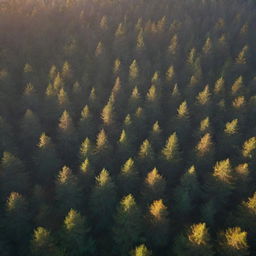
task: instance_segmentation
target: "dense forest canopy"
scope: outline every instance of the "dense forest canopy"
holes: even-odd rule
[[[251,256],[256,255],[256,80],[256,2],[248,0],[12,0],[0,1],[0,256],[116,256]]]

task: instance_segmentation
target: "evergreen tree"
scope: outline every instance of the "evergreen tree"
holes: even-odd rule
[[[189,136],[190,124],[190,115],[187,103],[186,101],[185,101],[181,103],[177,110],[177,115],[175,121],[175,127],[174,127],[178,137],[181,138],[181,144],[186,144]]]
[[[219,251],[221,255],[230,256],[228,255],[237,256],[235,255],[244,256],[249,255],[247,240],[247,232],[243,231],[242,231],[240,227],[235,227],[233,228],[229,228],[224,232],[220,234],[220,238],[219,247],[220,245]]]
[[[78,177],[79,179],[80,186],[86,195],[88,193],[92,186],[95,173],[94,169],[91,164],[88,158],[86,158],[80,165],[79,174],[80,176]]]
[[[1,161],[1,174],[0,172],[1,180],[1,188],[2,194],[5,198],[8,194],[14,191],[18,192],[23,194],[24,192],[28,191],[28,186],[29,182],[28,178],[28,174],[23,163],[20,159],[8,152],[4,152]]]
[[[112,151],[112,147],[109,141],[106,133],[104,129],[101,129],[97,136],[95,151],[94,165],[98,168],[99,167],[108,166],[106,167],[111,167],[112,165],[111,157]]]
[[[177,173],[180,166],[181,156],[181,151],[180,151],[178,138],[176,133],[174,132],[175,133],[171,134],[167,140],[165,145],[161,152],[161,155],[163,163],[163,170],[166,174],[167,177],[176,177],[178,173]]]
[[[152,256],[152,252],[148,249],[147,248],[143,243],[142,245],[138,246],[131,252],[131,256]]]
[[[167,207],[164,204],[162,199],[158,200],[156,200],[152,202],[152,203],[149,207],[148,220],[147,218],[148,226],[147,224],[148,229],[147,236],[151,244],[157,248],[160,247],[166,246],[168,242],[169,232],[169,220]]]
[[[140,147],[138,155],[138,162],[141,167],[143,172],[147,171],[147,169],[151,168],[154,166],[155,158],[155,154],[151,145],[148,139],[147,139],[145,140],[144,140]]]
[[[180,218],[188,220],[193,216],[193,211],[198,203],[201,197],[201,192],[200,185],[195,167],[191,166],[187,171],[181,178],[180,183],[176,188],[174,191],[174,203],[173,207],[175,211],[174,211],[177,216],[176,218]]]
[[[93,120],[92,115],[88,106],[89,105],[86,105],[81,112],[81,116],[78,124],[79,130],[80,139],[82,139],[88,137],[90,138],[94,136],[95,134],[95,128]]]
[[[251,138],[245,141],[243,145],[242,152],[243,157],[246,158],[253,160],[254,160],[255,156],[256,144],[256,137],[251,137]]]
[[[74,160],[76,155],[77,145],[78,139],[75,127],[74,127],[72,119],[67,111],[65,110],[61,116],[59,121],[58,138],[58,145],[61,150],[61,155],[63,159],[67,163],[71,164]]]
[[[54,182],[54,178],[60,167],[60,159],[59,159],[54,145],[52,142],[51,138],[44,133],[42,133],[40,137],[36,152],[35,153],[34,159],[35,173],[35,177],[36,181],[43,185],[49,186],[48,185]]]
[[[75,255],[76,256],[87,254],[92,254],[94,251],[94,242],[90,236],[89,232],[90,232],[87,221],[85,217],[81,216],[81,214],[75,210],[71,209],[68,213],[64,220],[63,232],[61,241],[62,243],[62,248],[64,248],[66,253],[71,256]]]
[[[201,137],[195,149],[196,155],[196,160],[198,165],[200,169],[204,169],[208,168],[213,164],[214,158],[214,145],[212,139],[212,137],[210,133],[206,133],[205,135]]]
[[[93,154],[94,148],[89,138],[87,137],[82,143],[80,147],[79,157],[81,161],[83,161],[88,158],[91,158]]]
[[[0,115],[0,154],[2,157],[3,152],[6,151],[13,153],[15,153],[15,142],[13,132],[11,127]]]
[[[24,147],[25,152],[29,152],[36,147],[36,145],[41,133],[42,133],[42,130],[40,122],[37,116],[29,109],[25,112],[23,119],[21,123],[21,141]]]
[[[19,255],[26,255],[27,253],[29,239],[29,236],[31,225],[29,221],[30,216],[27,202],[24,197],[20,194],[16,192],[12,192],[7,199],[6,206],[6,216],[5,233],[12,245],[12,253]],[[18,252],[15,252],[15,246],[17,250],[18,248]]]
[[[60,255],[62,254],[57,254],[58,251],[52,236],[50,232],[46,229],[42,227],[37,227],[34,231],[33,237],[31,241],[31,255],[35,256],[54,255]]]
[[[124,164],[121,169],[121,171],[119,175],[118,176],[119,188],[121,192],[122,195],[126,195],[132,193],[136,195],[138,191],[139,185],[139,178],[137,168],[136,168],[134,160],[131,158],[129,158]]]
[[[134,245],[141,241],[142,225],[142,219],[140,210],[137,205],[133,196],[129,194],[122,199],[118,208],[117,213],[115,217],[115,222],[113,230],[114,234],[113,233],[113,238],[116,245],[117,246],[116,251],[118,251],[120,255],[126,255],[132,249]]]
[[[58,211],[60,216],[66,215],[68,211],[72,208],[77,209],[81,206],[81,189],[78,185],[78,181],[76,176],[72,173],[72,170],[68,167],[66,166],[65,165],[59,173],[56,182],[56,202],[58,207],[57,210]]]
[[[210,236],[207,228],[205,223],[200,223],[196,224],[193,224],[189,229],[187,233],[188,234],[182,234],[176,241],[174,249],[174,254],[178,256],[195,255],[214,255],[210,241]]]
[[[93,215],[94,218],[97,222],[96,228],[101,230],[105,230],[106,229],[111,225],[111,221],[113,216],[113,209],[115,208],[116,202],[116,189],[115,185],[112,180],[109,173],[106,169],[103,169],[100,173],[96,178],[96,183],[92,191],[90,201],[90,210]]]
[[[142,190],[143,201],[147,204],[150,204],[151,202],[160,198],[165,198],[166,182],[166,180],[159,174],[157,169],[155,168],[150,172],[148,173],[145,179],[144,184]]]

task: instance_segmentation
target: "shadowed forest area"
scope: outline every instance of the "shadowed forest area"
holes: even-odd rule
[[[252,256],[256,255],[256,44],[256,2],[248,0],[10,0],[0,2],[0,256]]]

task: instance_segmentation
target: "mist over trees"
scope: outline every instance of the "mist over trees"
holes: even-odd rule
[[[255,173],[256,153],[256,32],[256,2],[251,0],[51,0],[8,0],[0,3],[0,256],[116,256],[251,256],[256,255],[256,177]]]

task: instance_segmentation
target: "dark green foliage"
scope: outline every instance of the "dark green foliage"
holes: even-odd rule
[[[50,137],[49,137],[44,133],[43,133],[40,138],[34,158],[35,173],[35,177],[36,181],[43,185],[48,185],[48,184],[53,182],[54,178],[57,173],[59,168],[60,168],[60,161],[57,155],[57,153],[54,145],[52,142]]]
[[[71,256],[78,256],[86,254],[88,255],[93,253],[94,251],[94,242],[91,238],[89,234],[90,229],[89,229],[87,221],[85,217],[81,216],[81,214],[75,210],[71,209],[68,213],[64,220],[63,230],[62,231],[63,233],[61,234],[62,238],[63,247],[66,253],[67,254]]]
[[[115,250],[121,255],[126,255],[135,245],[141,241],[142,229],[142,219],[141,212],[137,205],[133,196],[129,194],[121,200],[119,207],[118,207],[114,222],[113,237],[116,249]]]
[[[1,186],[2,196],[6,196],[10,193],[14,191],[21,193],[28,191],[28,174],[23,163],[20,159],[8,152],[4,152],[1,161]]]
[[[107,256],[128,255],[137,256],[256,255],[255,233],[256,149],[256,53],[255,46],[256,2],[252,0],[70,0],[22,0],[0,1],[0,226],[0,256],[7,256],[77,256]]]
[[[81,188],[79,187],[77,178],[74,174],[73,176],[72,170],[68,167],[66,166],[65,165],[59,173],[56,182],[56,200],[57,210],[60,214],[61,215],[66,215],[70,208],[79,209],[79,206],[81,206]]]
[[[109,221],[112,219],[115,206],[116,202],[116,189],[115,185],[112,180],[109,173],[106,169],[103,169],[100,173],[96,178],[96,182],[92,191],[90,201],[90,210],[97,222],[96,228],[101,229],[105,229],[109,226],[111,222]]]
[[[199,223],[191,226],[188,230],[186,234],[184,234],[180,235],[176,241],[174,249],[174,255],[180,256],[193,255],[214,255],[214,252],[213,252],[209,233],[205,223]]]

